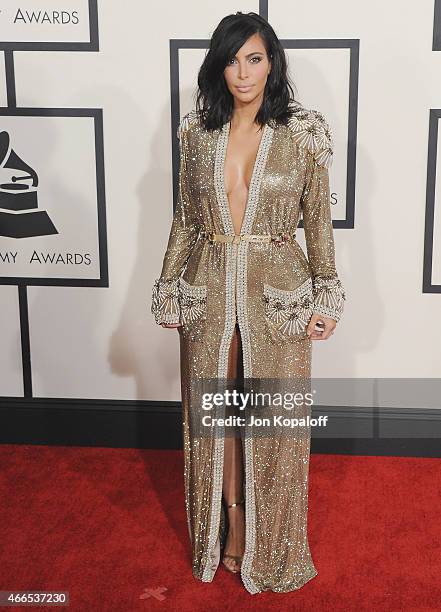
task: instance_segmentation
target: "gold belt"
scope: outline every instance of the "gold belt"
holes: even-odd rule
[[[213,232],[206,232],[201,232],[201,237],[205,238],[211,242],[223,242],[237,244],[241,242],[269,243],[274,242],[278,244],[282,244],[290,240],[294,240],[296,235],[282,234],[277,235],[249,234],[236,235],[216,234]]]

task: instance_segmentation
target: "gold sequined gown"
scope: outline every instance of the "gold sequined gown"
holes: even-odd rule
[[[253,379],[310,380],[312,343],[306,334],[306,327],[313,312],[328,316],[338,321],[342,313],[345,294],[335,268],[333,232],[330,208],[328,171],[332,160],[332,136],[327,122],[320,112],[297,105],[288,125],[281,125],[272,120],[265,124],[253,170],[241,234],[261,234],[275,236],[270,243],[249,242],[245,239],[235,242],[216,242],[209,239],[209,233],[235,235],[224,182],[224,165],[230,126],[228,121],[221,129],[211,132],[202,128],[196,108],[185,115],[178,127],[180,150],[179,194],[161,273],[153,285],[151,309],[157,323],[183,323],[180,333],[181,377],[185,471],[184,475],[187,522],[192,551],[193,575],[203,581],[212,581],[220,561],[220,549],[225,537],[225,516],[222,497],[224,439],[222,435],[196,435],[193,421],[200,412],[194,402],[193,384],[202,379],[226,379],[230,344],[237,321],[241,333],[244,377]],[[308,483],[310,430],[306,435],[258,437],[244,433],[243,455],[246,537],[241,576],[245,588],[252,594],[267,590],[286,592],[298,589],[317,574],[310,552],[307,535]],[[303,218],[308,258],[294,237],[301,213]],[[279,237],[287,234],[292,238],[282,243]]]

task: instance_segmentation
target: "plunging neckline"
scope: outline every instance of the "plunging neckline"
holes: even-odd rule
[[[267,137],[271,128],[266,122],[262,128],[262,132],[255,159],[253,166],[251,177],[248,189],[244,212],[242,219],[239,235],[243,235],[249,224],[249,218],[252,211],[250,206],[251,198],[254,193],[255,188],[260,186],[256,182],[257,173],[263,164],[265,160],[264,156]],[[230,126],[230,121],[227,121],[222,127],[224,147],[222,158],[220,163],[221,171],[221,183],[223,195],[225,199],[229,230],[235,236],[235,231],[233,222],[233,218],[225,182],[225,165],[228,146],[229,142]]]

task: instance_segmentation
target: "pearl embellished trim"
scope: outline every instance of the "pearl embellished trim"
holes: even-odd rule
[[[267,284],[264,284],[264,294],[263,298],[265,305],[265,314],[268,320],[277,327],[279,331],[289,336],[300,334],[306,330],[313,312],[313,287],[312,280],[310,277],[298,287],[294,290],[283,290],[275,288]]]
[[[156,323],[176,323],[189,324],[205,315],[206,311],[207,291],[207,285],[191,285],[181,277],[170,280],[165,280],[161,278],[156,279],[154,283],[151,306],[151,311],[155,318]]]
[[[253,447],[253,434],[252,429],[248,424],[245,428],[245,485],[246,503],[245,507],[246,519],[246,545],[241,566],[241,576],[245,587],[252,594],[258,593],[260,590],[251,578],[251,573],[256,545],[256,506],[254,486]],[[252,378],[252,367],[251,344],[247,307],[247,272],[248,242],[240,242],[238,248],[238,268],[237,289],[238,317],[241,334],[244,365],[244,379]],[[241,230],[241,234],[247,234],[251,232],[257,208],[263,175],[274,131],[269,125],[265,124],[260,145],[254,167],[249,189],[249,196]]]
[[[313,312],[325,316],[331,317],[338,322],[344,310],[344,303],[346,299],[345,291],[341,281],[338,277],[334,277],[330,278],[317,276],[313,280],[313,285],[314,301]]]
[[[181,319],[182,324],[191,324],[206,313],[207,291],[207,285],[200,286],[192,285],[187,282],[182,278],[180,278],[179,286],[181,298],[180,297]]]
[[[166,280],[159,278],[154,281],[152,294],[151,311],[155,318],[156,324],[167,323],[180,323],[180,302],[179,279]]]
[[[225,325],[219,352],[218,371],[219,379],[227,379],[229,350],[234,329],[236,308],[241,335],[244,365],[244,378],[252,378],[251,345],[246,303],[247,297],[247,264],[248,242],[242,241],[237,244],[225,243],[226,255],[226,286]],[[253,442],[252,433],[246,431],[244,443],[245,455],[245,481],[246,545],[241,567],[241,576],[245,587],[251,593],[258,593],[259,589],[251,578],[251,572],[256,543],[256,518],[253,463]],[[223,478],[224,444],[225,429],[217,427],[215,431],[214,454],[214,475],[212,505],[207,556],[203,573],[202,580],[211,581],[214,575],[215,550],[219,531],[220,512]],[[250,183],[247,204],[240,234],[250,234],[256,212],[263,174],[274,130],[269,124],[265,124],[260,142]],[[224,168],[230,125],[228,121],[222,128],[217,141],[214,172],[215,189],[225,234],[234,235],[234,230],[225,185]],[[219,412],[224,413],[223,406]],[[218,414],[222,419],[224,414]]]
[[[207,550],[205,564],[202,574],[202,581],[212,582],[215,571],[215,552],[219,530],[222,493],[225,429],[217,424],[214,431],[213,470],[213,478],[210,523]],[[235,267],[233,257],[233,243],[224,243],[226,248],[225,325],[220,345],[218,363],[218,379],[227,379],[229,349],[235,323],[234,301]],[[214,186],[225,233],[234,234],[230,216],[228,214],[228,199],[225,203],[226,196],[225,192],[223,167],[226,151],[227,142],[222,138],[223,130],[217,140],[214,169]],[[225,417],[225,406],[220,406],[218,415],[221,420]]]
[[[294,140],[301,146],[305,147],[309,152],[313,154],[317,164],[329,169],[331,167],[333,159],[333,135],[329,125],[322,113],[314,109],[308,110],[301,106],[297,106],[294,113],[289,119],[288,124],[293,134]]]

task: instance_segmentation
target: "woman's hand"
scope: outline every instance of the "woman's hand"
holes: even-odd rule
[[[317,314],[313,314],[308,325],[307,330],[307,334],[311,340],[325,340],[329,338],[334,332],[337,322],[333,319],[329,317]],[[317,331],[315,328],[316,324],[320,329]]]
[[[160,325],[164,328],[177,328],[182,326],[182,324],[181,323],[173,324],[169,324],[163,323]]]

